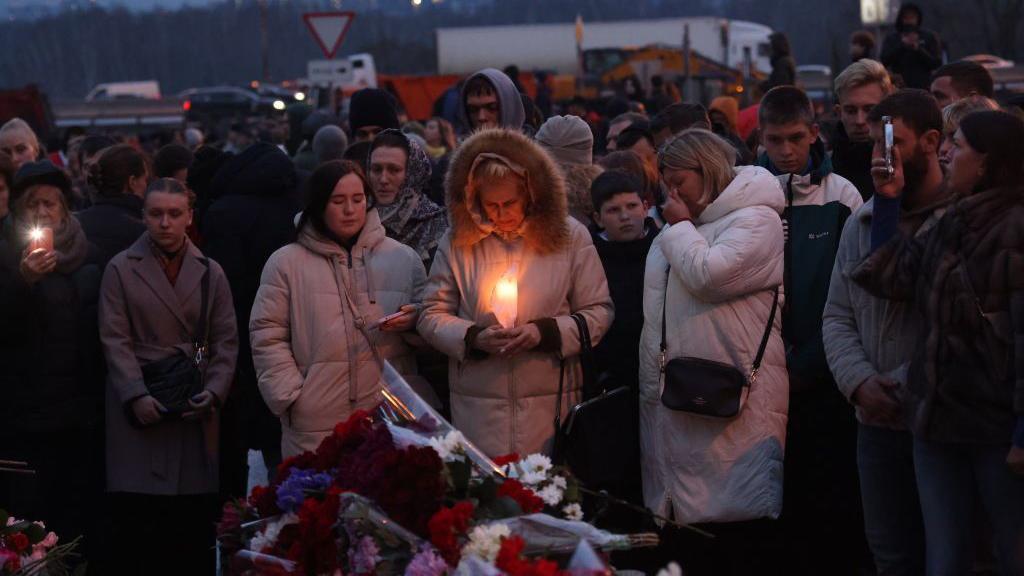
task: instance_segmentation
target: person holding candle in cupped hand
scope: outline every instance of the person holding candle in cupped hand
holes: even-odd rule
[[[102,363],[94,312],[101,271],[86,263],[88,244],[81,227],[68,208],[72,186],[66,174],[47,160],[24,163],[15,175],[10,192],[11,220],[0,235],[0,380],[0,457],[27,462],[35,475],[0,475],[0,501],[18,517],[44,518],[49,528],[70,539],[84,535],[81,552],[88,557],[95,548],[92,528],[101,494],[102,455],[100,437]]]
[[[450,358],[451,407],[455,425],[487,454],[551,452],[556,411],[560,403],[563,418],[580,396],[582,373],[576,358],[581,350],[578,327],[571,315],[583,316],[595,346],[612,322],[613,308],[604,271],[587,229],[568,215],[565,185],[556,165],[542,148],[518,132],[494,128],[476,133],[459,148],[452,159],[446,183],[451,228],[442,240],[431,269],[418,328],[421,335]],[[564,395],[559,402],[560,376],[564,368]]]

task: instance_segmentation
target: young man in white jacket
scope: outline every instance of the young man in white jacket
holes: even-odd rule
[[[832,171],[807,94],[793,86],[780,86],[766,93],[758,113],[765,151],[758,162],[778,177],[787,198],[783,219],[787,230],[784,250],[786,303],[782,317],[790,384],[790,408],[787,435],[783,519],[791,559],[799,573],[820,571],[832,574],[856,574],[864,543],[856,462],[856,424],[852,409],[836,388],[826,361],[822,339],[822,316],[839,241],[846,219],[864,203],[854,184]],[[823,511],[829,522],[821,522]]]

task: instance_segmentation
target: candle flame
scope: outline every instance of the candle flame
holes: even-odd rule
[[[518,313],[518,289],[517,272],[514,266],[505,272],[495,285],[492,298],[492,309],[499,323],[506,329],[514,327]]]
[[[43,232],[41,228],[35,226],[30,232],[30,236],[31,240],[36,241],[40,241],[43,237]]]

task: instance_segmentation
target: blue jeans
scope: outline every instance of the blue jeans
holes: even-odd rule
[[[992,528],[1002,576],[1024,576],[1024,477],[1014,475],[1005,463],[1009,445],[946,444],[914,439],[914,454],[922,511],[926,526],[927,570],[930,576],[959,576],[970,572],[974,554],[974,525],[975,503],[980,501]]]
[[[892,430],[859,423],[858,428],[857,455],[866,537],[875,563],[878,576],[911,576],[924,574],[924,531],[915,475],[913,452],[913,437],[909,432]]]

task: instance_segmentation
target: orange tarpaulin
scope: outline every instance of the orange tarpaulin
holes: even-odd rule
[[[426,120],[433,116],[433,104],[445,91],[458,83],[462,76],[454,75],[443,75],[423,76],[378,74],[378,85],[397,96],[404,107],[410,120]],[[535,77],[531,74],[520,74],[520,83],[527,94],[534,98],[536,92]]]

